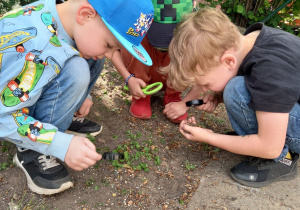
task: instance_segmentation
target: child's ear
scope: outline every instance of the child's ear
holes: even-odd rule
[[[237,61],[235,55],[231,53],[225,52],[223,56],[221,58],[221,62],[230,69],[230,70],[235,69],[236,65],[237,65]]]
[[[89,4],[83,4],[78,8],[76,16],[76,20],[78,24],[82,24],[87,21],[91,18],[95,18],[93,17],[97,16],[97,13],[93,7]]]

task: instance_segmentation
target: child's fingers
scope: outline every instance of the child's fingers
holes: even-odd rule
[[[80,165],[81,168],[86,169],[95,164],[96,162],[97,161],[87,158],[86,157]]]
[[[186,124],[182,125],[180,125],[179,129],[181,133],[185,138],[189,140],[192,139],[192,135],[193,136],[191,132],[192,128],[193,127]]]
[[[187,119],[187,123],[192,124],[196,124],[196,120],[194,116],[191,117]]]
[[[84,142],[87,147],[88,147],[90,151],[87,153],[87,157],[93,160],[99,160],[103,157],[98,153],[96,152],[96,148],[94,144],[89,140],[86,138],[84,138]]]
[[[137,101],[138,100],[142,97],[135,95],[133,95],[133,99],[134,97]]]
[[[135,95],[133,95],[133,99],[134,97],[137,101],[138,100],[142,97]]]

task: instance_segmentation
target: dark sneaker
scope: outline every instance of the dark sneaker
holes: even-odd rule
[[[102,126],[94,122],[84,118],[80,117],[76,117],[74,116],[71,124],[66,133],[74,134],[74,135],[86,137],[88,133],[89,135],[95,136],[99,134],[102,130]]]
[[[28,188],[32,191],[39,194],[49,195],[61,192],[67,190],[73,186],[71,179],[67,170],[55,157],[51,156],[46,156],[32,150],[18,148],[18,151],[13,158],[13,162],[24,171],[25,175],[26,175]]]
[[[230,174],[231,178],[243,185],[251,187],[263,187],[271,184],[278,181],[285,181],[294,179],[297,175],[297,162],[299,158],[299,155],[295,153],[291,153],[292,157],[292,160],[284,158],[277,162],[273,160],[257,158],[252,157],[249,161],[244,161],[235,166],[231,169]]]

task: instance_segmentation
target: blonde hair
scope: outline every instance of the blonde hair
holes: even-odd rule
[[[168,84],[176,90],[182,90],[195,84],[196,84],[196,78],[204,73],[196,70],[197,64],[205,72],[210,68],[218,65],[222,56],[226,50],[231,49],[237,50],[241,35],[238,29],[221,10],[209,7],[201,8],[198,12],[186,15],[176,28],[171,42],[169,47],[170,65],[160,69],[160,73],[168,75]]]

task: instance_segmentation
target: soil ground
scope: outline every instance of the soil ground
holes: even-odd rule
[[[300,195],[299,177],[292,181],[283,182],[259,189],[244,187],[234,182],[228,175],[229,169],[242,160],[242,156],[229,153],[209,145],[186,140],[179,132],[178,125],[171,122],[163,115],[163,92],[157,93],[151,97],[153,115],[150,120],[141,120],[131,117],[128,111],[130,106],[131,96],[123,88],[124,83],[120,76],[109,61],[108,61],[92,92],[94,104],[88,118],[102,125],[105,129],[95,138],[90,138],[95,144],[99,153],[116,150],[126,152],[128,161],[124,162],[100,160],[95,166],[81,172],[70,170],[70,174],[75,182],[74,187],[62,193],[50,196],[37,195],[28,190],[24,173],[12,164],[12,156],[16,150],[14,145],[2,142],[0,158],[0,197],[0,209],[100,209],[200,209],[298,209],[300,205],[299,199]],[[213,114],[206,114],[192,107],[188,112],[189,116],[195,116],[202,127],[207,127],[218,133],[224,133],[232,130],[223,106],[219,106]],[[4,165],[8,163],[8,167]]]

